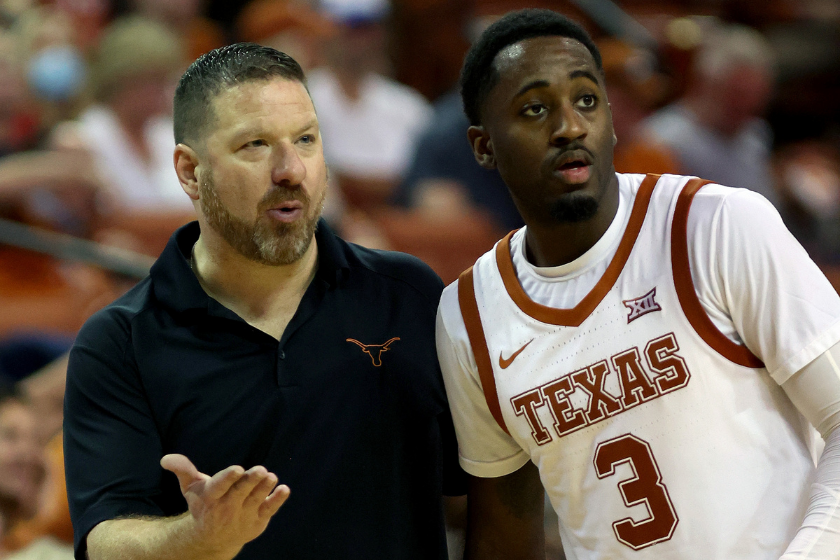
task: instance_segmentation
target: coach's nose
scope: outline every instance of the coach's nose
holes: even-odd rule
[[[283,186],[287,188],[294,188],[300,186],[306,176],[306,168],[299,152],[295,145],[291,143],[282,143],[275,149],[274,160],[272,170],[272,180],[275,185]]]

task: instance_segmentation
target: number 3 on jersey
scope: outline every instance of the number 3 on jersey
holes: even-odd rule
[[[613,527],[617,540],[635,550],[639,550],[670,539],[678,522],[678,518],[670,499],[666,486],[662,483],[661,475],[648,442],[630,434],[626,434],[616,438],[602,442],[596,448],[594,459],[595,470],[599,480],[613,475],[617,465],[627,462],[636,476],[619,482],[618,487],[625,503],[629,507],[639,504],[645,504],[650,517],[638,522],[629,517],[614,522]]]

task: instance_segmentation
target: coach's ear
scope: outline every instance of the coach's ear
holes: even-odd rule
[[[490,139],[489,135],[482,126],[470,126],[467,132],[468,139],[472,148],[476,161],[483,167],[487,169],[496,169],[496,164],[493,152],[492,140]]]
[[[198,154],[190,147],[182,143],[177,144],[173,155],[175,170],[182,188],[189,197],[193,200],[198,200],[199,196],[199,181],[197,171],[199,163]]]

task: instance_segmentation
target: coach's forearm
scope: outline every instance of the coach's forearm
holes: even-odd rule
[[[236,556],[242,546],[227,547],[223,549],[210,546],[199,538],[193,519],[188,512],[176,517],[151,517],[108,520],[97,525],[87,536],[88,560],[111,560],[115,558],[122,560],[230,560]]]

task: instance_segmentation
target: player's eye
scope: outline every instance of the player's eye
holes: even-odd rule
[[[583,108],[594,108],[597,103],[597,96],[590,94],[586,94],[581,96],[578,102]]]
[[[524,116],[530,116],[528,117],[538,116],[544,113],[548,109],[544,105],[537,103],[526,106],[521,113]]]
[[[267,145],[266,141],[265,141],[261,139],[258,139],[247,142],[243,147],[247,148],[258,147]]]

